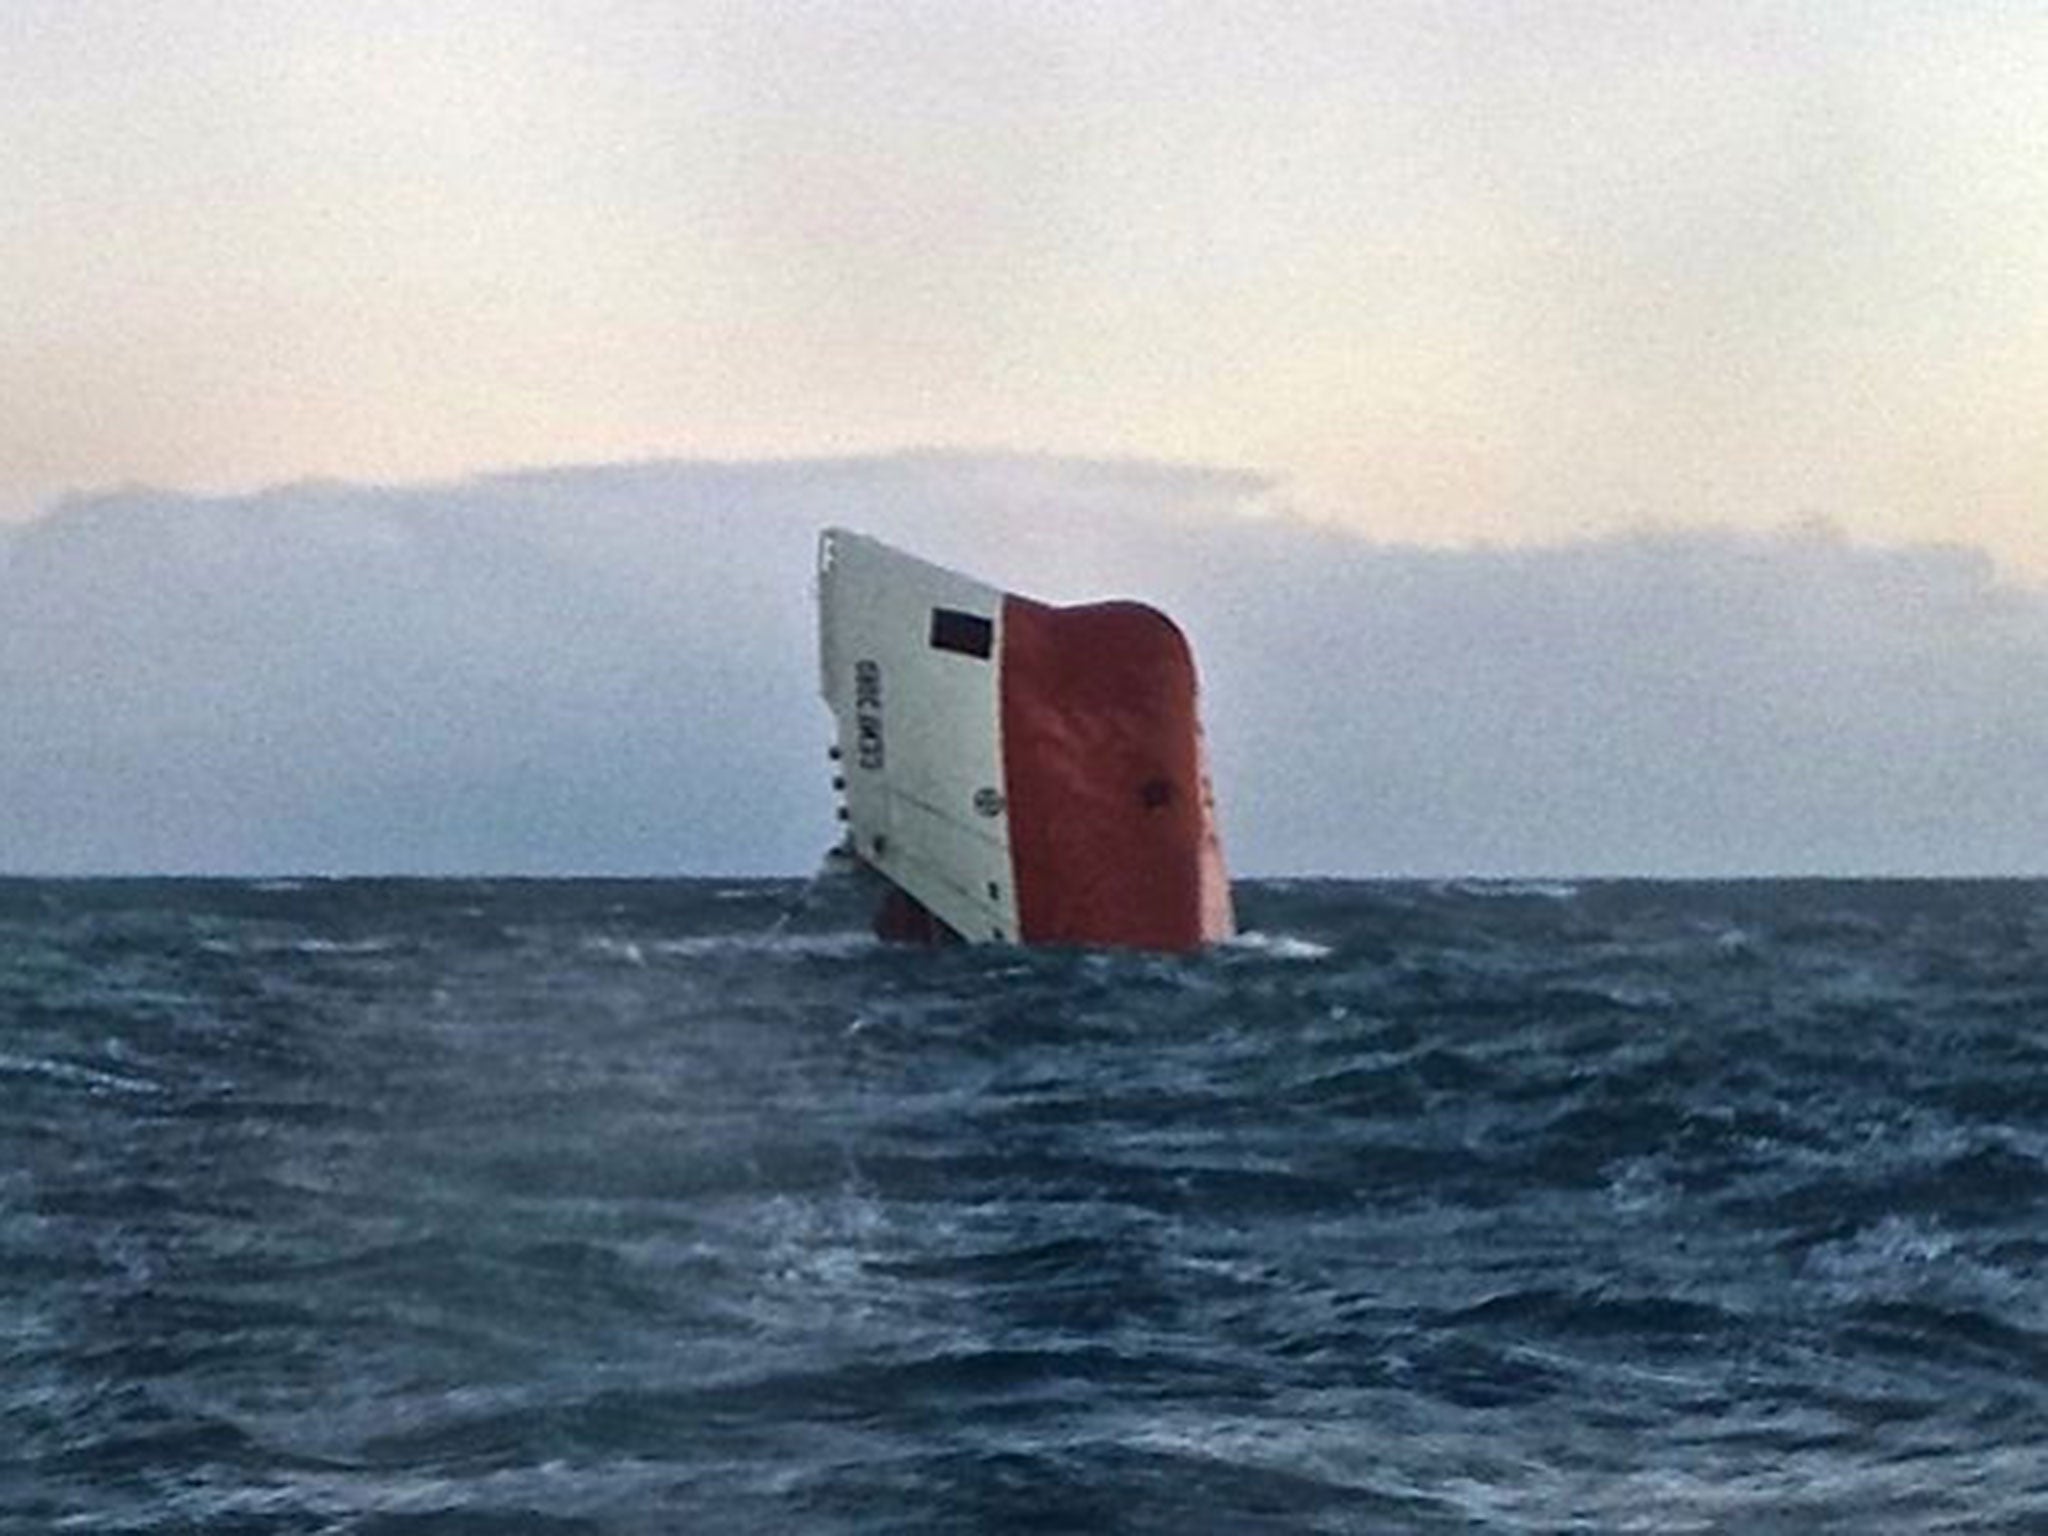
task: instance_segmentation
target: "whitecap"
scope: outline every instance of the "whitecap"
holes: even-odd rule
[[[661,955],[683,958],[703,957],[725,953],[757,953],[834,958],[848,956],[878,947],[881,941],[865,929],[806,934],[766,931],[761,932],[696,936],[655,941],[649,947]]]
[[[202,952],[230,956],[264,956],[280,954],[292,954],[308,956],[360,956],[386,953],[399,949],[404,941],[394,937],[382,937],[357,940],[340,940],[320,938],[283,939],[254,937],[244,940],[211,937],[200,940],[197,946]]]
[[[635,941],[618,939],[607,936],[595,936],[584,941],[584,948],[590,952],[616,959],[633,966],[644,966],[646,962],[645,953],[641,945]]]
[[[1221,946],[1225,949],[1256,954],[1271,959],[1293,961],[1316,961],[1328,958],[1334,952],[1331,946],[1295,935],[1266,933],[1258,930],[1249,930],[1236,935]]]
[[[333,940],[317,938],[309,938],[290,942],[283,947],[294,953],[309,955],[337,955],[356,956],[386,953],[398,948],[400,941],[394,938],[374,938],[359,940]]]
[[[1857,1293],[1894,1286],[1951,1257],[1958,1247],[1953,1236],[1932,1223],[1890,1213],[1874,1224],[1860,1228],[1848,1236],[1815,1247],[1808,1260],[1814,1271],[1829,1280]]]
[[[163,1091],[160,1084],[55,1059],[0,1054],[0,1075],[30,1076],[82,1086],[96,1092],[155,1094]]]
[[[1570,881],[1514,879],[1488,879],[1472,878],[1448,882],[1442,889],[1451,894],[1484,898],[1535,898],[1557,901],[1572,900],[1580,894],[1580,887]]]

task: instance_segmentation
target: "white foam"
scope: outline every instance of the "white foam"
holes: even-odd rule
[[[404,941],[394,936],[359,940],[335,940],[319,938],[292,939],[288,940],[255,938],[240,941],[216,938],[202,939],[197,946],[206,953],[239,956],[263,956],[279,954],[291,954],[311,956],[363,956],[387,953],[398,949]]]
[[[1924,1277],[1929,1266],[1941,1265],[1956,1253],[1956,1239],[1934,1223],[1892,1214],[1847,1236],[1814,1248],[1809,1261],[1815,1272],[1844,1291],[1859,1294],[1910,1287]]]
[[[697,959],[741,954],[834,957],[853,955],[877,946],[881,942],[865,930],[794,934],[772,928],[746,932],[694,935],[644,941],[603,934],[587,936],[581,943],[584,951],[636,967],[644,967],[658,959]]]
[[[882,942],[863,929],[811,934],[792,934],[774,931],[689,937],[657,941],[648,946],[658,954],[677,957],[697,957],[727,953],[752,953],[840,958],[875,948]]]
[[[1446,883],[1441,889],[1451,894],[1488,898],[1536,898],[1559,901],[1570,900],[1580,895],[1580,887],[1568,881],[1504,879],[1463,879]]]
[[[291,942],[283,947],[294,953],[313,955],[367,955],[385,953],[397,948],[400,941],[394,938],[376,938],[350,941],[310,938]]]
[[[40,1077],[86,1087],[95,1092],[112,1092],[156,1095],[164,1090],[156,1083],[58,1060],[0,1054],[0,1074]]]
[[[619,960],[624,963],[638,967],[646,965],[645,953],[641,945],[634,941],[617,939],[607,936],[595,936],[584,941],[584,948],[591,952]]]
[[[1250,930],[1236,935],[1221,946],[1226,949],[1257,954],[1270,959],[1294,961],[1316,961],[1328,958],[1333,952],[1331,946],[1289,934],[1271,934],[1256,930]]]

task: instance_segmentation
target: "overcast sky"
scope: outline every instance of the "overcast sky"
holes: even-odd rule
[[[926,445],[982,445],[1241,465],[1275,477],[1271,499],[1393,542],[1542,544],[1642,525],[1777,528],[1814,516],[1879,545],[1941,539],[1988,550],[2007,574],[2048,583],[2048,10],[2029,0],[1814,0],[1810,3],[1290,3],[523,0],[0,0],[0,519],[26,520],[67,492],[129,483],[233,491],[314,475],[393,482],[501,467],[645,457],[805,456]]]
[[[1132,594],[1163,604],[1194,638],[1227,852],[1237,874],[2048,874],[2048,593],[2000,581],[1988,558],[1949,547],[1869,545],[1820,524],[1771,532],[1624,533],[1540,547],[1429,551],[1256,512],[1267,492],[1256,478],[1163,465],[926,455],[751,465],[652,463],[411,486],[311,485],[223,499],[140,492],[75,502],[0,539],[0,872],[806,873],[835,838],[810,577],[817,528],[844,521],[1056,602]]]

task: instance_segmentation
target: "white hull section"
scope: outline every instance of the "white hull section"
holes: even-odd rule
[[[849,850],[970,941],[1015,940],[1019,932],[1004,788],[999,671],[1004,597],[1000,591],[857,534],[834,529],[821,537],[818,570],[823,695],[836,720]]]

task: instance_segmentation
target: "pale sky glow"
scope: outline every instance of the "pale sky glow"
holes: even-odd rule
[[[1387,540],[1547,542],[1641,524],[1778,526],[1818,516],[1864,539],[1979,544],[2024,580],[2048,580],[2048,12],[2031,3],[1173,5],[384,0],[0,0],[0,518],[25,519],[66,493],[130,481],[225,490],[318,475],[390,481],[616,457],[802,456],[949,443],[1243,465],[1279,475],[1285,501]]]

